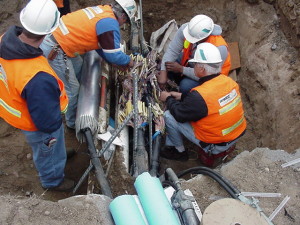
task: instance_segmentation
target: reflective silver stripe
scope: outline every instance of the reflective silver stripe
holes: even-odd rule
[[[2,76],[4,75],[0,73],[0,81],[2,81],[7,89],[8,90],[9,90],[8,87],[8,85],[4,76]]]
[[[95,16],[92,10],[88,8],[84,8],[86,9],[82,9],[85,13],[89,19],[93,19]]]
[[[61,18],[59,22],[59,27],[63,35],[66,35],[70,33],[63,21]]]
[[[19,118],[21,118],[21,112],[11,107],[0,98],[0,105],[7,111],[11,114]]]
[[[61,111],[62,113],[66,113],[68,107],[68,103],[65,108],[62,110]]]
[[[235,100],[226,106],[222,108],[219,110],[219,114],[222,115],[228,112],[236,107],[241,101],[241,97],[239,95],[239,97],[235,99]]]
[[[241,125],[244,120],[244,117],[242,118],[236,123],[232,126],[223,130],[222,131],[222,135],[224,136],[228,134],[238,127],[239,126]]]
[[[9,92],[9,90],[7,81],[7,77],[3,67],[2,67],[0,63],[0,81],[2,81]]]
[[[97,6],[92,6],[94,7],[90,7],[94,12],[95,14],[99,14],[104,12],[101,8]]]
[[[119,49],[113,49],[109,50],[105,49],[101,49],[104,51],[102,52],[109,53],[113,53],[122,51],[122,48],[117,48]]]

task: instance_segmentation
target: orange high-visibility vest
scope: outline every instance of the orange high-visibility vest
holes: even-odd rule
[[[228,75],[230,70],[231,64],[231,59],[230,54],[228,49],[228,45],[224,39],[221,35],[211,35],[204,41],[207,42],[208,42],[218,47],[222,45],[224,45],[227,47],[228,53],[227,57],[222,66],[221,74],[223,74]],[[181,63],[182,66],[186,66],[188,64],[188,60],[191,59],[192,55],[192,48],[193,44],[192,44],[185,39],[184,41],[183,48],[183,54],[182,58]]]
[[[64,6],[63,0],[53,0],[57,6],[59,8],[63,8]]]
[[[206,40],[206,42],[208,42],[216,46],[217,47],[224,45],[227,47],[227,51],[228,53],[227,57],[222,66],[221,74],[228,75],[231,67],[231,58],[230,53],[228,49],[228,45],[224,39],[221,35],[210,35]]]
[[[187,40],[185,38],[183,45],[183,53],[181,61],[181,65],[183,66],[187,66],[188,62],[188,60],[192,58],[192,48],[193,44],[192,44]]]
[[[60,80],[48,63],[47,58],[40,56],[35,58],[29,59],[22,59],[6,60],[0,57],[0,115],[6,122],[15,127],[23,130],[30,131],[36,131],[37,129],[34,123],[31,118],[27,105],[26,101],[21,97],[21,93],[26,85],[37,73],[42,71],[47,73],[55,77],[58,83],[61,93],[60,99],[60,103],[61,111],[65,113],[68,103],[68,99],[65,91],[63,82]]]
[[[234,140],[242,134],[246,128],[246,121],[244,115],[244,111],[238,84],[230,78],[224,75],[220,75],[192,89],[198,92],[203,98],[207,105],[208,111],[208,115],[205,117],[195,122],[190,122],[194,130],[195,137],[203,142],[215,144]]]
[[[60,46],[69,57],[74,57],[78,55],[83,54],[89,51],[101,48],[101,46],[99,46],[96,31],[96,23],[100,20],[104,18],[116,18],[112,10],[111,6],[107,5],[100,5],[98,6],[90,7],[73,12],[68,14],[61,17],[59,27],[52,33]]]

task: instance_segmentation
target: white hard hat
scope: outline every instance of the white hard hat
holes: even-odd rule
[[[57,8],[56,4],[51,0],[31,0],[20,13],[20,20],[23,27],[30,32],[34,34],[41,35],[45,35],[54,31],[58,26],[59,25],[60,13]]]
[[[135,1],[133,0],[115,0],[124,10],[130,19],[132,19],[134,16],[137,10],[137,6]]]
[[[222,60],[220,52],[218,48],[212,44],[207,42],[203,42],[205,43],[201,43],[198,45],[194,55],[194,56],[195,57],[187,62],[198,63],[204,63],[208,64],[210,63],[215,64],[213,63],[218,63],[222,62]]]
[[[199,41],[204,39],[210,35],[213,30],[214,26],[214,24],[213,20],[209,17],[205,15],[198,15],[194,17],[193,17],[183,31],[184,37],[191,43],[195,43]]]

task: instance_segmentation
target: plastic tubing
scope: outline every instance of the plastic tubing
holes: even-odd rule
[[[116,225],[146,225],[146,222],[145,222],[141,213],[137,205],[133,196],[129,195],[123,195],[116,198],[110,203],[109,208],[113,218]]]
[[[144,212],[147,219],[149,225],[180,225],[180,221],[179,221],[177,216],[173,210],[169,202],[167,197],[164,192],[164,190],[158,178],[150,176],[149,172],[145,172],[138,176],[134,184],[136,190]]]

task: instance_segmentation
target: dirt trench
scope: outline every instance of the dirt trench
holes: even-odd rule
[[[248,126],[246,134],[238,145],[245,150],[250,150],[256,147],[269,147],[273,149],[283,149],[292,152],[300,146],[299,135],[297,131],[300,127],[299,118],[300,92],[299,85],[300,81],[299,60],[299,16],[300,4],[296,1],[248,1],[244,0],[226,1],[182,1],[170,0],[163,3],[159,1],[144,1],[143,6],[145,29],[145,37],[149,36],[153,30],[157,29],[167,21],[174,18],[179,25],[188,21],[195,15],[201,13],[208,15],[218,24],[222,27],[224,36],[228,43],[238,41],[241,58],[241,67],[238,71],[237,80],[241,87]],[[166,9],[162,13],[160,9]]]
[[[223,28],[223,35],[228,42],[238,41],[241,59],[241,68],[238,72],[238,82],[241,86],[248,125],[247,133],[240,144],[243,148],[250,150],[256,147],[269,147],[273,149],[284,149],[291,152],[300,146],[299,130],[300,126],[299,119],[300,92],[299,83],[300,68],[299,64],[300,34],[300,3],[296,0],[264,0],[227,0],[220,2],[216,0],[204,1],[193,0],[189,1],[168,0],[164,1],[154,0],[144,0],[143,5],[144,32],[145,40],[149,41],[151,33],[173,18],[180,25],[188,21],[195,15],[201,13],[208,15]],[[0,5],[0,32],[3,33],[8,26],[18,22],[18,13],[26,1],[22,0],[1,0]],[[84,1],[80,0],[70,2],[72,10],[88,6],[99,4],[99,1],[93,0]]]

